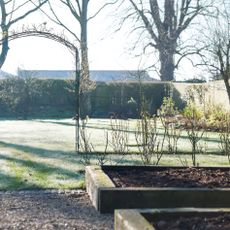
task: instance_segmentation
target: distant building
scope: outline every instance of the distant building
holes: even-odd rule
[[[133,70],[129,71],[123,70],[91,70],[90,73],[90,79],[93,81],[100,82],[129,81],[127,82],[137,81],[140,79],[143,81],[152,81],[157,80],[152,78],[151,78],[147,72],[148,71],[137,71]],[[27,70],[19,69],[18,72],[18,76],[21,77],[32,77],[42,79],[74,79],[75,75],[75,71],[67,70]]]

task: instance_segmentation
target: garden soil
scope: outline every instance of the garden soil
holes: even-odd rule
[[[177,169],[178,168],[159,169],[155,168],[151,170],[146,170],[142,168],[133,168],[116,170],[114,169],[104,169],[105,173],[110,177],[117,187],[172,187],[195,188],[216,188],[214,187],[223,188],[230,188],[230,168],[218,168],[214,169],[206,168],[202,168],[188,167]]]
[[[190,167],[192,168],[176,169],[171,168],[165,169],[158,169],[148,170],[142,169],[132,169],[130,168],[125,170],[121,169],[120,170],[108,169],[105,170],[106,174],[110,177],[117,187],[172,187],[195,188],[230,188],[230,169],[210,169],[198,168]],[[187,217],[169,218],[157,219],[151,222],[156,229],[157,230],[230,230],[230,213],[226,214],[216,215],[210,217],[199,216]]]
[[[158,218],[158,219],[150,221],[153,226],[154,226],[156,230],[229,230],[230,228],[230,214],[224,213],[222,214],[212,214],[211,216],[206,214],[207,215],[200,215],[185,217]]]

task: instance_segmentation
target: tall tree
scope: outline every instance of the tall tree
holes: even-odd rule
[[[141,34],[145,36],[147,32],[148,39],[145,39],[145,48],[152,47],[157,51],[160,65],[160,76],[161,80],[166,81],[174,80],[174,72],[183,58],[197,52],[192,50],[191,49],[191,44],[184,45],[180,40],[183,33],[185,31],[191,26],[197,16],[203,14],[212,4],[212,0],[166,0],[162,1],[154,0],[128,0],[129,6],[128,12],[122,20],[122,24],[130,18],[135,23],[133,31],[141,30]]]
[[[65,19],[66,19],[66,15],[61,12],[59,14],[57,7],[56,0],[49,0],[49,4],[52,15],[48,14],[50,13],[46,11],[46,15],[53,21],[57,24],[62,27],[71,35],[72,35],[75,40],[79,42],[80,49],[81,69],[81,80],[87,82],[87,84],[81,84],[84,86],[81,91],[87,91],[90,83],[89,80],[89,72],[88,49],[88,22],[99,14],[105,7],[109,5],[114,4],[114,2],[110,1],[100,6],[94,11],[93,15],[89,15],[89,7],[91,0],[60,0],[60,7],[66,8],[68,14],[69,11],[69,19],[72,15],[73,21],[77,24],[68,24]]]
[[[82,111],[81,113],[83,118],[89,113],[90,107],[88,91],[94,87],[94,82],[90,81],[89,71],[88,48],[88,22],[95,17],[107,6],[116,3],[111,0],[106,3],[99,5],[97,9],[95,9],[93,14],[89,16],[89,10],[90,0],[60,0],[58,5],[55,0],[49,0],[49,9],[52,14],[49,13],[49,11],[44,12],[48,17],[50,19],[57,24],[63,28],[67,32],[79,43],[80,51],[80,69],[81,71],[80,88]],[[66,9],[67,14],[69,12],[68,18],[72,18],[73,20],[71,24],[68,23],[66,19],[66,15],[59,11],[57,6]],[[73,22],[75,23],[73,27]]]
[[[205,37],[204,41],[206,48],[202,55],[202,62],[200,65],[207,67],[209,73],[211,73],[214,78],[223,79],[227,93],[230,105],[230,82],[229,84],[230,76],[230,4],[227,0],[223,0],[218,9],[216,16],[211,19],[207,21],[207,25],[205,33],[204,32]]]
[[[0,38],[1,36],[1,40],[0,46],[1,44],[0,63],[0,68],[2,67],[6,59],[9,49],[9,41],[8,37],[10,30],[11,27],[18,23],[29,15],[36,11],[44,5],[49,0],[24,0],[20,1],[12,0],[0,0],[0,4],[1,26],[0,24],[1,29],[1,33]]]
[[[91,0],[62,0],[60,1],[62,6],[65,6],[69,12],[73,17],[77,24],[76,26],[69,26],[65,23],[63,19],[64,19],[65,15],[58,15],[57,10],[56,12],[54,6],[53,8],[54,2],[51,0],[49,2],[50,9],[52,13],[52,15],[50,18],[67,31],[78,41],[80,45],[81,67],[81,76],[86,82],[89,78],[89,68],[88,53],[87,36],[88,14],[88,9],[89,1]],[[78,26],[79,24],[80,28],[80,32],[77,31]],[[82,86],[87,85],[90,83],[88,81],[88,84],[82,84]]]

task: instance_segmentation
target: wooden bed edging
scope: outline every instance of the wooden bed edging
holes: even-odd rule
[[[127,209],[160,208],[194,207],[199,208],[219,208],[230,207],[230,188],[217,188],[213,189],[209,188],[180,188],[170,187],[162,188],[158,187],[148,188],[131,187],[125,188],[117,188],[108,176],[105,174],[100,166],[86,166],[86,189],[95,208],[101,213],[112,213],[116,209]]]

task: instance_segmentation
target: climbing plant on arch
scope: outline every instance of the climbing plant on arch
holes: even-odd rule
[[[10,41],[21,38],[30,37],[39,37],[48,39],[59,43],[65,46],[71,53],[74,56],[75,60],[75,82],[76,82],[75,86],[76,104],[75,109],[76,107],[76,117],[75,115],[76,123],[76,137],[75,142],[76,150],[77,154],[79,152],[80,144],[80,107],[81,89],[80,91],[81,83],[80,75],[79,62],[79,52],[77,46],[72,42],[67,39],[64,34],[59,34],[55,33],[52,29],[47,28],[45,24],[38,25],[40,26],[33,25],[29,27],[22,27],[21,30],[17,30],[10,31],[12,32],[7,35],[8,37],[8,41]],[[3,41],[0,40],[0,46]]]

